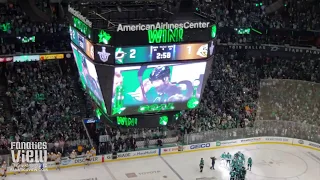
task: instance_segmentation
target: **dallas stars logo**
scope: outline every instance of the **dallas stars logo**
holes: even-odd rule
[[[100,30],[100,32],[98,36],[99,38],[99,43],[108,44],[109,40],[111,39],[111,35],[110,34],[105,32],[104,30]]]

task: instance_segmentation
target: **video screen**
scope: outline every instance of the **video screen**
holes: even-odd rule
[[[105,104],[101,90],[98,79],[98,77],[95,66],[83,53],[78,50],[78,49],[75,45],[71,44],[73,51],[75,59],[81,80],[94,96],[93,98],[100,107],[106,112]]]
[[[147,113],[151,113],[178,110],[196,108],[200,100],[200,99],[207,62],[198,62],[196,63],[183,63],[161,64],[140,66],[120,67],[116,67],[115,70],[113,85],[112,111],[112,115],[125,115]]]

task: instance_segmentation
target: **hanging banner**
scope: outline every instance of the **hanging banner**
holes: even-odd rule
[[[13,61],[13,57],[0,57],[0,62],[9,62]]]
[[[14,56],[13,61],[16,62],[25,62],[34,61],[38,61],[40,60],[40,56],[38,55],[25,55],[21,56]]]
[[[287,52],[297,54],[305,54],[316,55],[320,55],[320,49],[313,47],[304,47],[286,46],[277,45],[265,44],[258,45],[242,44],[235,44],[221,43],[218,45],[227,46],[232,49],[247,50],[259,50],[269,52]]]
[[[41,61],[46,60],[62,59],[64,58],[64,54],[49,54],[45,55],[40,55],[40,59]]]

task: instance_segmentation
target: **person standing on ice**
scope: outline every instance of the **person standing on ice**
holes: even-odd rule
[[[213,165],[209,168],[215,170],[215,167],[214,169],[216,158],[215,157],[211,157],[212,164]]]
[[[199,166],[200,166],[200,172],[204,171],[203,170],[204,165],[204,161],[203,158],[201,158]]]
[[[250,156],[248,159],[248,165],[247,170],[250,170],[251,172],[252,164],[252,158]]]

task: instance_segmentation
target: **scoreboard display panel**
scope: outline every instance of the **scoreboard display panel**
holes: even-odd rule
[[[98,76],[94,63],[91,62],[75,45],[71,43],[71,45],[73,52],[75,60],[78,70],[81,82],[83,83],[92,95],[93,100],[101,107],[102,107],[103,111],[107,114],[107,109],[106,111],[105,103],[100,86],[98,79]]]
[[[73,10],[69,12],[73,14],[70,26],[70,32],[71,44],[82,83],[98,106],[97,109],[104,111],[105,116],[112,124],[124,127],[155,127],[172,123],[177,119],[175,114],[179,111],[198,107],[209,71],[211,70],[212,58],[215,48],[216,26],[209,23],[211,22],[205,22],[206,26],[184,26],[195,22],[176,23],[160,22],[156,22],[153,24],[126,24],[116,29],[102,29]],[[145,26],[153,27],[144,29]],[[162,27],[157,27],[159,23]]]
[[[157,45],[149,46],[125,47],[120,47],[116,48],[115,53],[116,64],[122,64],[143,63],[165,61],[174,61],[197,60],[202,60],[208,58],[208,42],[202,43],[180,44]]]
[[[113,84],[113,90],[111,110],[113,116],[149,113],[161,112],[179,110],[194,108],[198,105],[203,87],[205,83],[203,82],[206,69],[207,62],[201,60],[201,62],[167,63],[129,66],[123,67],[115,67],[115,70]]]

